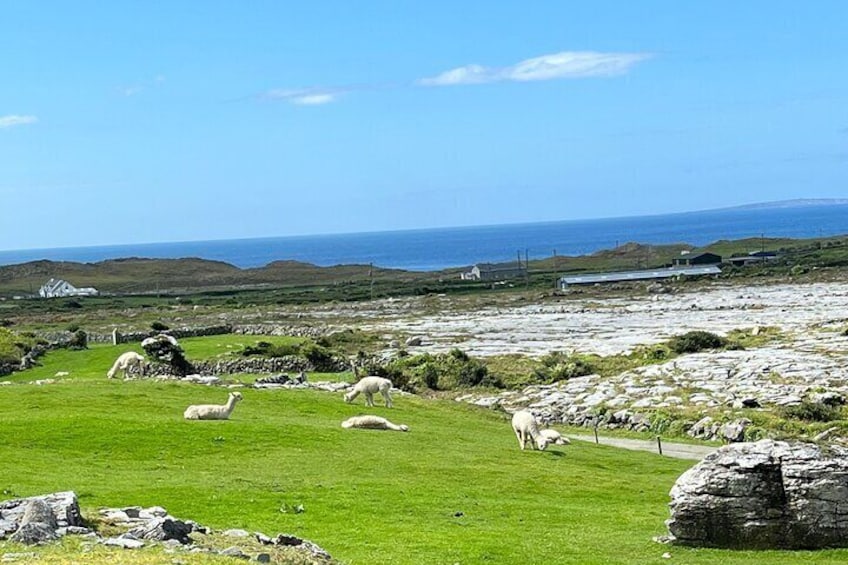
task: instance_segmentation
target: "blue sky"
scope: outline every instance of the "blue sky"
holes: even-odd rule
[[[258,237],[560,220],[667,213],[787,199],[848,197],[848,5],[840,0],[803,3],[775,1],[465,2],[449,1],[275,2],[53,2],[5,0],[0,23],[0,249]]]

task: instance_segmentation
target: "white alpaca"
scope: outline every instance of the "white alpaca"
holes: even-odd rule
[[[544,450],[547,446],[547,440],[540,434],[534,415],[528,411],[522,410],[514,414],[512,420],[512,427],[518,439],[521,449],[524,450],[528,440],[535,442],[535,446],[540,450]]]
[[[342,428],[356,428],[367,429],[388,430],[401,431],[405,432],[409,430],[408,425],[397,425],[384,418],[373,415],[354,416],[341,423]]]
[[[111,368],[107,373],[108,378],[114,378],[118,371],[123,371],[123,378],[126,379],[128,372],[132,369],[140,368],[144,361],[144,357],[135,352],[130,351],[122,354],[118,357]]]
[[[558,431],[551,429],[543,429],[539,430],[539,434],[546,439],[548,444],[565,445],[570,445],[570,440],[562,436]]]
[[[344,395],[345,402],[350,403],[361,393],[365,395],[366,401],[366,405],[370,407],[374,407],[373,398],[374,393],[380,392],[385,400],[386,407],[390,409],[393,405],[389,391],[392,386],[391,380],[385,378],[374,376],[368,376],[361,379],[356,383],[351,391]]]
[[[237,402],[242,400],[242,395],[238,392],[230,392],[227,403],[223,405],[192,405],[187,408],[184,413],[184,418],[190,420],[227,420],[232,412]]]

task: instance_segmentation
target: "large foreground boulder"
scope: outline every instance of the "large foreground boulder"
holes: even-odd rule
[[[0,502],[0,540],[11,533],[10,539],[19,543],[30,544],[43,543],[58,538],[64,530],[71,528],[80,528],[83,524],[77,498],[74,492],[68,491],[42,496],[10,500]]]
[[[710,455],[679,477],[671,491],[671,518],[667,521],[671,542],[693,546],[747,549],[814,549],[828,547],[848,547],[848,450],[838,447],[825,449],[812,444],[763,440],[758,442],[727,445]]]

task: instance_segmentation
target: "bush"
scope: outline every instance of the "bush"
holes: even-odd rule
[[[490,386],[501,387],[502,384],[498,378],[489,374],[488,368],[459,349],[454,349],[447,353],[435,355],[425,354],[397,358],[386,364],[381,364],[376,360],[359,364],[371,374],[389,378],[396,387],[414,390],[426,389],[437,390],[448,390],[478,386]]]
[[[13,321],[9,319],[0,319],[0,328],[5,328],[14,325]]]
[[[87,335],[85,331],[77,329],[74,333],[71,339],[68,344],[68,348],[78,350],[87,349]]]
[[[299,354],[304,357],[319,371],[331,370],[335,368],[335,360],[334,356],[330,350],[313,342],[307,342],[299,348]]]
[[[669,346],[674,352],[679,354],[688,353],[693,353],[708,349],[716,349],[724,347],[727,343],[726,339],[713,333],[705,331],[691,331],[675,337],[670,340]]]
[[[787,419],[801,420],[811,422],[828,422],[841,419],[841,408],[804,400],[800,404],[792,406],[787,406],[780,409],[779,414]]]
[[[160,321],[153,321],[150,326],[152,330],[159,332],[163,332],[169,330],[169,326]]]
[[[67,331],[72,333],[77,332],[80,328],[79,324],[74,323],[69,325],[66,329]]]
[[[595,373],[596,369],[592,363],[587,359],[583,357],[575,355],[569,355],[563,352],[555,351],[541,358],[542,368],[536,370],[537,377],[544,382],[556,382],[570,379]]]

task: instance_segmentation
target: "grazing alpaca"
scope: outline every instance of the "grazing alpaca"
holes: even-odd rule
[[[544,450],[547,446],[547,440],[539,433],[537,424],[534,416],[529,411],[521,410],[514,414],[512,420],[512,427],[518,439],[521,450],[525,449],[527,441],[532,439],[536,447],[540,450]]]
[[[227,403],[223,405],[192,405],[187,408],[184,413],[184,418],[190,420],[227,420],[235,407],[235,404],[243,398],[240,392],[230,392]]]
[[[374,376],[368,376],[361,379],[356,383],[351,391],[344,395],[345,402],[350,403],[361,393],[365,395],[366,401],[366,405],[370,407],[374,407],[373,398],[374,393],[380,392],[385,400],[386,407],[390,409],[393,405],[389,391],[392,386],[391,380],[385,378]]]
[[[562,436],[558,431],[551,429],[543,429],[539,430],[539,434],[546,439],[548,444],[565,445],[570,445],[570,440]]]
[[[367,429],[386,430],[401,431],[405,432],[409,430],[408,425],[397,425],[381,417],[373,415],[354,416],[341,423],[342,428],[356,428]]]
[[[107,378],[112,378],[116,375],[117,371],[123,371],[123,377],[125,380],[130,369],[140,368],[144,361],[144,357],[135,352],[130,351],[122,354],[118,357],[112,367],[107,373]]]

